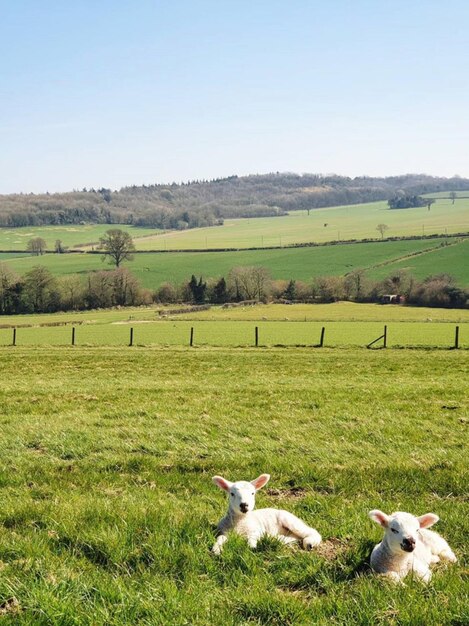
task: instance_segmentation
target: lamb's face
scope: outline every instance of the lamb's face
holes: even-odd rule
[[[420,525],[419,520],[411,514],[402,512],[392,513],[389,519],[388,525],[386,529],[386,534],[387,542],[393,551],[402,550],[409,553],[414,551],[416,544],[419,539]]]
[[[254,509],[255,505],[255,497],[256,491],[263,487],[269,481],[270,477],[268,474],[263,474],[251,482],[243,481],[231,482],[220,476],[214,476],[212,480],[219,488],[225,491],[229,494],[229,505],[231,510],[237,514],[245,514]]]
[[[428,527],[434,524],[439,519],[437,515],[430,513],[417,517],[405,512],[398,512],[388,515],[379,510],[374,510],[369,513],[370,517],[385,529],[385,541],[390,550],[395,553],[402,551],[410,553],[413,552],[419,539],[420,529]]]
[[[251,511],[255,508],[255,496],[256,490],[252,483],[245,481],[240,481],[233,483],[229,491],[230,504],[230,508],[237,513],[239,512],[245,514]]]

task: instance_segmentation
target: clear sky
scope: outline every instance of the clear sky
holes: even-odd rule
[[[87,187],[112,187],[274,171],[380,175],[417,172],[448,176],[469,174],[469,1],[461,0],[0,0],[0,193],[58,191]]]

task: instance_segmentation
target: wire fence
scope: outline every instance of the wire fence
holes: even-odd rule
[[[160,321],[156,322],[69,325],[50,327],[21,327],[0,329],[0,347],[13,346],[154,346],[273,347],[303,346],[310,347],[366,347],[370,349],[391,348],[436,348],[459,349],[469,348],[469,323],[462,323],[457,325],[445,322],[428,323],[414,322],[396,322],[384,325],[379,322],[304,322],[268,321],[255,323],[244,321]]]

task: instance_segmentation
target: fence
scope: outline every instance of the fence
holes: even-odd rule
[[[469,323],[462,323],[457,325],[446,322],[425,323],[419,322],[396,322],[384,325],[378,322],[293,322],[200,321],[196,323],[189,321],[158,321],[158,322],[123,324],[85,324],[80,326],[28,327],[0,329],[0,346],[66,346],[136,346],[140,345],[201,346],[264,347],[268,346],[345,347],[349,346],[376,349],[406,347],[446,348],[450,349],[469,348]]]

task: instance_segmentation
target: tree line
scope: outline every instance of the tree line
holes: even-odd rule
[[[413,305],[463,308],[468,305],[469,293],[456,285],[454,279],[446,274],[435,275],[419,281],[406,272],[393,273],[381,281],[370,280],[363,271],[355,271],[345,276],[328,276],[318,277],[308,282],[293,280],[273,280],[265,267],[234,267],[226,277],[206,278],[193,276],[179,284],[165,282],[155,290],[144,288],[139,281],[128,269],[120,267],[115,269],[92,272],[83,277],[72,275],[57,277],[43,266],[34,267],[22,276],[17,275],[6,263],[0,263],[0,314],[37,313],[105,308],[120,306],[137,306],[155,303],[168,304],[224,304],[229,303],[282,301],[316,303],[326,303],[344,300],[359,302],[381,302],[385,294],[400,294],[406,303]]]
[[[282,215],[289,211],[368,202],[446,191],[450,194],[458,190],[469,190],[469,180],[460,177],[446,178],[412,174],[392,177],[349,177],[334,175],[282,173],[278,172],[264,175],[236,176],[211,180],[198,180],[181,183],[130,186],[115,190],[104,188],[75,190],[69,193],[0,195],[0,227],[13,227],[91,223],[122,224],[165,229],[182,229],[222,224],[225,218],[260,217]]]

